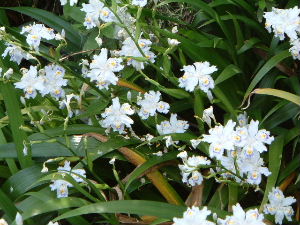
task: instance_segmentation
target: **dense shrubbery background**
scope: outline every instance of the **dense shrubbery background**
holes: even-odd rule
[[[294,196],[297,202],[292,205],[294,212],[292,221],[284,220],[282,224],[299,224],[300,219],[299,144],[300,133],[299,112],[300,98],[299,61],[291,56],[289,39],[279,40],[265,28],[264,12],[271,11],[273,7],[284,9],[299,7],[299,1],[231,0],[215,0],[211,1],[187,0],[148,1],[146,6],[140,8],[128,0],[104,2],[108,8],[101,11],[103,18],[99,27],[93,27],[82,8],[83,0],[70,7],[70,0],[63,6],[57,1],[2,1],[0,12],[1,38],[0,47],[1,55],[7,48],[7,43],[13,43],[32,55],[23,55],[23,61],[13,62],[11,54],[0,59],[1,74],[0,119],[0,215],[10,224],[44,224],[58,220],[60,224],[170,224],[174,217],[181,218],[187,206],[206,206],[221,219],[231,214],[237,202],[246,210],[257,208],[262,214],[268,201],[268,194],[278,186],[286,196]],[[201,140],[211,130],[206,121],[211,120],[212,128],[216,125],[224,126],[232,121],[239,123],[242,117],[249,125],[252,119],[259,122],[259,130],[266,129],[266,139],[275,137],[274,141],[261,142],[269,149],[260,155],[271,174],[263,173],[261,181],[250,182],[248,175],[222,167],[221,160],[212,155],[209,141]],[[185,82],[191,72],[185,66],[206,61],[217,68],[207,73],[214,82],[214,87],[206,88],[207,77],[189,90]],[[213,173],[209,165],[197,164],[200,174],[193,174],[192,181],[184,181],[179,165],[183,164],[187,157],[178,154],[185,151],[190,155],[206,156],[213,166]],[[30,32],[19,33],[33,23],[42,24],[53,29],[49,32],[54,36],[46,40],[44,35],[38,48],[30,46],[26,37]],[[151,108],[151,104],[141,103],[141,99],[151,90],[161,92],[153,113],[140,112],[141,107]],[[29,85],[47,73],[61,85],[55,89],[51,85],[30,90]],[[97,80],[92,78],[105,54],[104,48],[108,49],[109,66],[105,70],[109,79]],[[164,121],[169,121],[171,114],[177,114],[176,131],[167,131],[158,126]],[[36,73],[25,88],[18,84],[26,73]],[[265,214],[264,222],[252,224],[275,224],[274,216]],[[123,104],[123,109],[107,108],[117,102],[116,98]],[[65,75],[58,80],[51,72],[59,70]],[[115,110],[123,111],[110,121],[110,113]],[[128,124],[114,124],[120,117]],[[213,222],[217,218],[212,214],[207,218]],[[177,222],[177,224],[191,224],[196,221]],[[206,110],[213,105],[213,115]],[[101,59],[92,58],[101,53]],[[191,146],[200,139],[200,145]],[[239,168],[237,158],[233,165]],[[37,66],[37,72],[29,66]],[[117,13],[114,17],[109,9]],[[56,65],[65,70],[49,66]],[[219,145],[224,144],[220,136]],[[22,218],[16,217],[18,211]]]

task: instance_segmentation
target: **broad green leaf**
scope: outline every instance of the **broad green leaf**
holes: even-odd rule
[[[4,211],[6,216],[8,217],[8,222],[12,222],[14,220],[17,210],[14,204],[11,200],[7,195],[7,194],[3,192],[1,188],[0,189],[0,209]]]
[[[258,72],[255,76],[254,78],[247,89],[244,96],[244,102],[254,88],[269,71],[273,68],[280,62],[286,58],[290,57],[291,56],[289,51],[282,51],[268,60],[264,65]]]
[[[276,89],[268,88],[258,88],[260,89],[256,89],[251,93],[257,94],[270,95],[285,99],[296,104],[300,106],[300,96],[298,96],[294,94],[284,91]]]
[[[217,85],[226,80],[237,74],[242,73],[242,71],[236,66],[232,64],[231,64],[227,66],[217,78],[215,81],[215,85]]]

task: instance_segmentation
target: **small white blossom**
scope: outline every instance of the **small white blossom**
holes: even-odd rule
[[[231,120],[229,120],[225,126],[220,125],[210,129],[209,131],[209,135],[203,135],[203,137],[202,141],[210,143],[209,150],[210,157],[215,157],[219,160],[223,155],[225,149],[228,150],[234,150],[234,141],[233,137],[234,133],[234,128],[236,123]]]
[[[37,94],[37,90],[39,90],[43,89],[43,81],[38,77],[37,76],[37,67],[35,66],[30,66],[30,69],[28,70],[24,70],[24,73],[20,81],[14,84],[16,88],[23,89],[23,90],[25,93],[25,98],[35,98],[36,94]]]
[[[182,42],[180,42],[176,39],[172,39],[168,38],[167,40],[169,45],[172,46],[176,46],[180,44]]]
[[[157,92],[153,91],[150,91],[144,94],[144,99],[139,98],[137,102],[137,104],[141,106],[141,108],[138,113],[138,114],[142,119],[146,119],[150,116],[152,116],[156,115],[156,111],[160,112],[165,114],[169,112],[169,108],[170,108],[169,104],[163,101],[160,101],[161,94],[158,90]]]
[[[63,100],[59,102],[60,108],[62,108],[66,107],[68,112],[68,117],[71,118],[73,116],[73,112],[70,105],[72,99],[77,99],[75,100],[79,101],[79,97],[78,95],[70,94],[65,96],[67,97]]]
[[[20,213],[18,211],[15,218],[15,221],[16,225],[23,225],[23,219]]]
[[[47,225],[59,225],[58,222],[53,223],[51,220]]]
[[[8,224],[3,218],[1,219],[0,220],[0,225],[8,225]]]
[[[173,33],[178,33],[178,27],[176,26],[174,26],[171,31]]]
[[[6,48],[2,55],[2,57],[6,57],[8,55],[10,56],[10,60],[17,63],[19,65],[21,63],[22,59],[31,60],[29,59],[34,59],[34,57],[32,55],[25,51],[20,47],[13,44],[7,43],[6,44]]]
[[[275,35],[276,38],[277,36],[280,40],[284,40],[285,36],[285,34],[292,40],[298,39],[297,38],[297,32],[300,33],[300,10],[296,5],[294,8],[286,9],[281,9],[275,8],[273,7],[271,12],[266,12],[264,13],[264,17],[266,20],[265,26],[268,31],[271,32],[273,31]]]
[[[297,39],[290,42],[292,47],[289,50],[294,59],[296,59],[300,60],[300,38]]]
[[[202,139],[194,139],[190,140],[190,141],[192,145],[192,147],[196,149],[199,144],[201,143]]]
[[[210,62],[197,62],[193,65],[184,66],[182,70],[183,72],[184,70],[184,75],[180,78],[179,79],[179,87],[185,88],[188,91],[192,92],[198,86],[203,92],[207,93],[208,96],[212,96],[210,89],[214,89],[214,81],[211,76],[211,74],[217,70],[216,66],[210,66]]]
[[[213,112],[213,108],[211,105],[210,107],[206,109],[203,111],[203,115],[202,118],[204,122],[208,124],[209,127],[211,127],[211,122],[212,118],[213,120],[216,124],[216,120]]]
[[[177,120],[177,114],[171,114],[171,116],[170,121],[164,121],[159,125],[157,125],[157,129],[160,135],[176,133],[184,133],[188,128],[188,122],[183,120]]]
[[[132,4],[138,6],[143,7],[147,4],[147,0],[132,0]]]
[[[120,104],[118,96],[112,100],[112,105],[105,109],[105,112],[101,114],[104,119],[102,120],[101,125],[105,128],[112,128],[114,132],[115,131],[117,131],[121,134],[126,132],[124,130],[125,128],[126,127],[131,128],[131,124],[135,123],[134,122],[131,118],[126,115],[130,115],[134,114],[134,111],[128,103]]]
[[[162,151],[159,151],[155,153],[151,153],[154,155],[160,157],[164,154],[163,153]]]
[[[109,164],[114,165],[115,163],[116,158],[113,157],[109,162]]]
[[[26,41],[30,47],[31,47],[38,52],[41,39],[42,38],[49,40],[55,39],[55,34],[53,29],[45,27],[43,24],[35,24],[34,22],[34,24],[23,27],[21,31],[21,34],[26,34]]]
[[[173,225],[194,225],[198,224],[205,225],[215,225],[215,223],[208,221],[207,218],[211,213],[211,211],[206,208],[208,207],[203,207],[203,209],[201,210],[197,207],[193,206],[192,208],[187,208],[183,215],[183,218],[173,218]]]
[[[75,6],[73,5],[77,4],[78,0],[70,0],[70,6]],[[60,0],[61,5],[66,5],[68,1],[66,0]]]
[[[264,212],[264,213],[268,214],[275,215],[275,221],[277,224],[281,224],[285,216],[288,221],[292,221],[291,217],[294,213],[293,208],[290,206],[297,201],[294,197],[285,197],[282,191],[277,187],[278,188],[274,188],[271,190],[273,191],[268,194],[269,204],[265,205]]]
[[[86,177],[85,173],[86,173],[84,169],[73,169],[70,167],[70,163],[69,161],[65,161],[64,165],[62,168],[61,166],[57,168],[58,172],[63,176],[64,176],[67,174],[69,174],[75,181],[79,183],[83,183],[84,181],[82,177]],[[68,197],[68,187],[72,187],[74,186],[70,183],[64,180],[59,179],[57,180],[52,180],[52,182],[54,183],[50,184],[51,191],[57,191],[57,198],[61,198]]]
[[[240,114],[237,116],[237,120],[238,122],[240,127],[244,127],[244,126],[248,125],[248,117],[246,112],[242,113],[244,114]]]
[[[87,73],[86,76],[90,78],[92,81],[96,81],[96,84],[99,89],[103,89],[103,88],[107,89],[110,84],[116,85],[118,80],[118,77],[116,77],[115,72],[117,72],[121,71],[124,67],[125,66],[121,65],[123,59],[119,58],[109,58],[107,57],[108,51],[106,48],[102,48],[100,54],[98,55],[94,55],[93,57],[93,61],[89,64],[90,69]]]
[[[240,205],[241,204],[237,204],[232,207],[233,211],[233,215],[231,216],[226,216],[226,218],[224,220],[220,219],[218,219],[218,225],[227,225],[231,224],[240,225],[266,225],[263,221],[264,218],[262,214],[259,214],[258,210],[256,209],[252,209],[245,212]]]
[[[100,48],[103,42],[101,38],[100,37],[96,37],[95,40],[97,43]]]
[[[177,143],[179,142],[174,141],[176,142],[173,141],[171,136],[164,136],[166,137],[162,138],[166,140],[166,146],[167,148],[172,145]]]
[[[128,57],[127,60],[127,65],[132,65],[135,69],[140,70],[144,69],[145,65],[147,62],[138,61],[130,57],[143,57],[142,53],[140,51],[135,44],[133,40],[129,37],[127,38],[126,38],[122,44],[122,47],[120,51],[120,55],[123,56]],[[140,48],[146,57],[146,58],[152,62],[154,62],[156,57],[153,52],[150,51],[150,47],[152,43],[150,40],[144,39],[138,39],[138,44]]]
[[[5,78],[10,79],[10,78],[13,73],[14,72],[12,68],[10,68],[3,74],[3,78]],[[1,70],[0,72],[1,74]]]

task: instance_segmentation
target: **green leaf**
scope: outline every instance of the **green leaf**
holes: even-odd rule
[[[217,85],[226,80],[237,74],[242,73],[242,71],[236,66],[232,64],[231,64],[227,66],[217,78],[215,81],[215,85]]]
[[[280,62],[284,59],[289,57],[291,56],[289,51],[283,51],[270,58],[258,72],[253,79],[245,93],[243,102],[244,101],[245,101],[251,92],[254,88],[269,71],[273,68]]]
[[[0,188],[0,209],[4,211],[6,216],[8,217],[8,222],[12,222],[14,220],[17,210],[14,204],[6,194]]]
[[[23,150],[24,146],[24,142],[26,142],[27,137],[26,133],[22,130],[19,128],[24,125],[24,123],[21,112],[16,91],[12,85],[7,83],[1,85],[1,90],[6,108],[8,117],[11,118],[10,123],[13,138],[16,146],[17,154],[20,163],[22,168],[28,167],[32,164],[30,151],[28,149],[28,155],[24,155]]]
[[[15,11],[29,16],[43,23],[52,28],[58,32],[61,32],[63,28],[64,29],[66,34],[66,39],[70,40],[70,42],[78,48],[80,47],[82,43],[82,39],[79,33],[79,31],[74,29],[68,22],[64,20],[60,17],[52,13],[45,10],[40,9],[31,7],[4,7],[2,8],[7,9]]]
[[[267,203],[268,199],[268,195],[274,186],[275,187],[278,176],[280,170],[282,155],[284,144],[284,136],[277,136],[274,142],[270,145],[269,152],[269,169],[271,173],[270,177],[269,175],[268,177],[263,199],[260,206],[260,212],[262,212],[264,208],[264,205]]]
[[[162,157],[155,157],[151,158],[148,160],[143,164],[136,168],[130,175],[126,184],[125,189],[128,189],[129,185],[138,177],[144,172],[150,168],[160,163],[175,159],[177,158],[177,156],[178,152],[172,152],[164,154]]]
[[[275,96],[280,98],[285,99],[296,104],[300,106],[300,96],[298,96],[294,94],[284,91],[276,89],[268,88],[259,88],[261,89],[256,89],[251,93],[257,94],[270,95]]]

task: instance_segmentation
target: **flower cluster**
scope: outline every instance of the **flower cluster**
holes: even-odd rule
[[[294,197],[284,197],[284,195],[282,191],[277,187],[278,188],[274,188],[271,190],[273,191],[268,194],[268,199],[270,203],[265,205],[264,212],[266,214],[276,215],[275,216],[275,222],[281,225],[284,218],[285,216],[288,221],[292,221],[291,217],[294,213],[293,208],[290,206],[297,201]]]
[[[105,109],[104,113],[101,114],[104,119],[101,121],[101,125],[105,128],[111,128],[114,130],[112,131],[117,131],[121,134],[125,133],[124,129],[126,128],[124,127],[131,128],[131,124],[135,123],[134,122],[128,115],[130,115],[134,114],[134,111],[128,103],[125,103],[121,105],[118,97],[117,97],[112,100],[112,105]]]
[[[174,225],[190,225],[194,224],[209,225],[215,225],[215,223],[213,222],[208,221],[207,218],[211,213],[211,211],[207,209],[207,206],[200,210],[198,207],[193,206],[192,208],[188,208],[185,212],[184,211],[183,218],[173,218]]]
[[[161,94],[158,90],[157,92],[153,91],[149,91],[149,92],[144,94],[144,99],[143,99],[139,97],[137,103],[137,104],[141,106],[141,108],[138,113],[138,114],[142,119],[146,119],[150,116],[152,116],[156,115],[156,111],[160,112],[165,114],[169,112],[169,108],[170,108],[169,104],[163,101],[160,101]]]
[[[179,168],[181,172],[182,178],[182,182],[186,183],[191,186],[199,185],[203,182],[203,177],[201,173],[197,171],[202,167],[200,166],[210,165],[211,163],[212,162],[205,157],[201,156],[196,156],[188,157],[186,152],[185,151],[180,153],[177,156],[181,158],[184,164],[183,165],[179,165]]]
[[[217,69],[216,66],[210,66],[210,62],[197,62],[193,65],[184,66],[182,70],[183,72],[184,70],[184,75],[180,78],[179,79],[179,87],[185,88],[188,91],[192,92],[197,87],[198,87],[204,92],[208,95],[209,99],[212,99],[212,95],[210,89],[214,89],[214,81],[211,76],[211,74],[218,70]]]
[[[10,56],[10,60],[19,64],[21,63],[22,59],[31,60],[29,59],[34,59],[34,57],[32,55],[25,51],[20,47],[13,44],[7,43],[4,44],[7,46],[7,47],[4,52],[3,51],[2,57],[6,57],[8,55]]]
[[[115,16],[114,15],[101,1],[97,0],[89,0],[89,3],[87,4],[84,3],[83,2],[81,11],[83,11],[86,13],[84,25],[88,29],[90,29],[94,27],[98,27],[101,25],[101,21],[107,22],[111,22],[116,20]]]
[[[231,120],[228,121],[225,126],[221,125],[217,125],[209,130],[209,134],[202,135],[202,139],[191,140],[193,147],[196,147],[201,141],[209,143],[209,156],[216,159],[220,164],[220,168],[217,168],[217,172],[220,173],[223,178],[233,178],[237,182],[242,182],[241,178],[245,179],[248,184],[258,185],[261,183],[262,175],[268,176],[271,174],[266,166],[264,168],[264,162],[260,155],[260,154],[268,150],[267,149],[266,145],[271,144],[275,137],[270,136],[270,132],[263,129],[259,130],[259,121],[251,121],[248,125],[248,119],[245,113],[238,116],[239,126],[236,126],[236,123]],[[241,176],[237,176],[238,173]]]
[[[182,120],[178,120],[177,118],[177,114],[171,114],[170,121],[164,121],[160,123],[162,124],[157,125],[157,129],[159,133],[160,134],[162,135],[176,133],[183,133],[187,130],[189,126],[187,121]]]
[[[115,72],[120,72],[124,67],[125,66],[121,65],[123,59],[119,58],[108,58],[108,51],[106,48],[102,48],[100,54],[98,55],[94,55],[92,61],[89,65],[89,69],[85,75],[91,79],[92,81],[96,81],[96,85],[99,89],[103,89],[103,88],[107,89],[110,84],[116,85],[118,80],[118,78],[115,74]]]
[[[70,162],[66,160],[63,167],[58,167],[57,169],[59,174],[61,174],[61,176],[64,176],[68,174],[77,182],[80,183],[84,183],[84,181],[82,178],[82,177],[86,177],[85,173],[86,173],[84,169],[72,169],[70,166]],[[70,183],[66,181],[61,179],[51,181],[54,182],[50,185],[51,191],[57,191],[57,198],[61,198],[68,197],[68,187],[72,187],[74,186]]]
[[[26,26],[23,27],[21,33],[22,34],[26,34],[26,41],[30,47],[37,51],[39,50],[39,47],[41,39],[43,38],[47,40],[51,40],[55,39],[56,40],[60,40],[64,39],[64,31],[62,31],[62,34],[55,34],[53,29],[45,27],[43,24],[35,24],[34,22],[34,24]]]
[[[290,38],[290,43],[292,46],[289,50],[291,53],[294,59],[296,59],[300,60],[300,35],[299,37],[300,31],[300,10],[296,5],[294,8],[286,9],[281,9],[275,8],[273,7],[271,12],[266,12],[264,13],[264,17],[266,20],[265,26],[268,31],[270,32],[274,31],[274,36],[280,38],[278,39],[283,40],[285,39],[285,35]]]
[[[65,73],[65,69],[63,67],[53,64],[50,65],[39,71],[38,71],[36,66],[30,66],[29,70],[23,68],[23,75],[20,81],[15,83],[15,87],[21,89],[25,92],[25,98],[35,98],[38,90],[42,96],[49,94],[53,97],[57,99],[64,97],[65,93],[62,87],[67,85],[67,80],[63,78]]]

